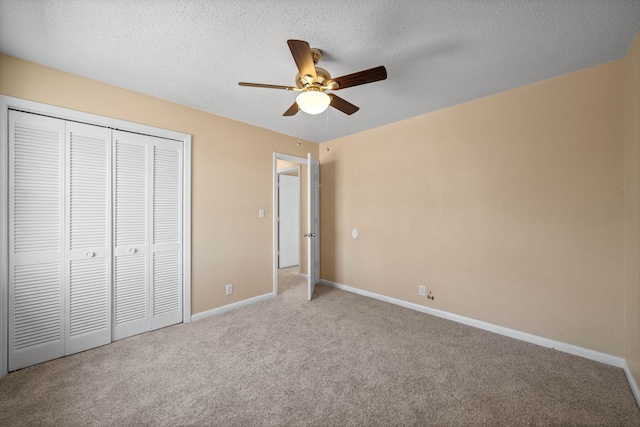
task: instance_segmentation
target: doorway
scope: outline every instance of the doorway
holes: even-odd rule
[[[306,237],[300,246],[299,269],[298,278],[307,280],[307,300],[312,299],[316,285],[319,281],[320,259],[319,247],[320,243],[319,191],[320,183],[320,165],[318,160],[314,159],[309,152],[306,158],[298,157],[274,152],[273,159],[273,277],[274,288],[273,293],[276,297],[279,292],[278,288],[279,234],[279,218],[278,214],[279,198],[279,170],[296,167],[300,168],[299,177],[300,199],[300,226],[297,233]]]
[[[307,252],[306,241],[300,239],[306,228],[307,207],[305,201],[307,197],[307,170],[307,159],[305,158],[275,153],[274,158],[274,280],[274,295],[302,287],[306,284],[308,275],[307,266]]]
[[[278,161],[278,192],[277,214],[278,228],[278,269],[294,267],[300,274],[300,252],[301,210],[300,165],[292,167],[281,168],[283,161]]]
[[[301,186],[300,165],[288,167],[289,162],[278,160],[278,176],[277,197],[278,195],[277,212],[278,235],[277,240],[278,246],[277,253],[278,261],[277,270],[278,290],[280,294],[293,290],[302,292],[307,280],[301,276],[301,241],[300,237],[302,232],[301,224],[303,223],[301,204]]]

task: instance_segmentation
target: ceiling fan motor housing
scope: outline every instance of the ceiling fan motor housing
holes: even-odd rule
[[[309,87],[316,86],[318,89],[325,90],[320,87],[326,86],[326,82],[332,78],[329,72],[322,68],[316,66],[316,72],[317,78],[315,82],[309,82],[306,78],[302,76],[298,72],[296,75],[296,84],[298,88],[303,89]]]

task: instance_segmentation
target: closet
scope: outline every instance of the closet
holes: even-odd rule
[[[10,110],[8,148],[8,297],[8,367],[10,371],[105,344],[128,336],[182,322],[183,174],[183,142]]]

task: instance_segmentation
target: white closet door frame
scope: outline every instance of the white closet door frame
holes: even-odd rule
[[[191,135],[183,133],[111,118],[7,96],[0,94],[0,280],[0,378],[8,373],[8,249],[8,118],[10,109],[49,116],[61,119],[75,121],[100,126],[180,141],[183,145],[183,178],[182,193],[183,201],[182,216],[183,220],[182,229],[182,285],[183,322],[188,324],[191,320]]]

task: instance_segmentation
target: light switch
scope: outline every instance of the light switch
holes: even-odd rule
[[[265,210],[263,209],[259,209],[259,218],[264,218],[265,216]]]

